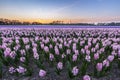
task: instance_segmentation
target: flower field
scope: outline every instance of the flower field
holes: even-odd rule
[[[12,29],[9,29],[5,28],[7,29],[0,29],[0,75],[1,79],[10,80],[120,80],[120,29],[114,28],[108,28],[110,29],[104,28],[73,28],[75,29],[69,28],[64,29],[60,28],[40,28],[31,29],[33,28]]]

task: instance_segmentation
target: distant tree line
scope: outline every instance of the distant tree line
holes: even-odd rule
[[[118,23],[119,22],[115,23],[117,22],[113,22],[109,23],[99,23],[96,25],[103,26],[120,26],[120,22]]]
[[[65,23],[62,21],[57,20],[50,23],[46,23],[34,22],[29,23],[31,22],[21,22],[18,20],[12,20],[0,18],[0,25],[77,25],[90,26],[120,26],[120,22],[115,23],[117,22],[105,23],[100,23],[96,24],[92,23]]]
[[[0,25],[40,25],[42,23],[36,22],[32,22],[32,23],[25,21],[27,22],[20,22],[19,20],[15,20],[3,19],[1,17],[0,21]]]

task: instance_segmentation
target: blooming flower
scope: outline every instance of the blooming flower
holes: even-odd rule
[[[119,48],[115,45],[112,46],[113,50],[117,50]]]
[[[78,55],[79,55],[79,51],[77,50],[75,50],[75,54]]]
[[[42,42],[41,46],[42,50],[44,48],[44,44]]]
[[[91,47],[91,42],[88,42],[88,47]]]
[[[75,53],[72,57],[72,61],[76,61],[77,59],[77,55]]]
[[[59,48],[62,49],[62,44],[61,45],[60,43]]]
[[[56,46],[55,49],[55,54],[57,55],[61,54],[59,52],[59,50]]]
[[[10,73],[12,74],[17,71],[15,69],[14,67],[10,67],[9,70]]]
[[[89,75],[85,75],[83,78],[83,80],[91,80]]]
[[[10,57],[13,59],[14,59],[16,55],[15,51],[13,51],[10,53]]]
[[[19,44],[19,40],[17,39],[15,40],[16,44]]]
[[[39,39],[39,37],[37,35],[35,38],[35,41],[38,41]]]
[[[105,50],[104,46],[103,48],[100,49],[101,52],[104,52]]]
[[[99,59],[99,54],[97,52],[95,55],[94,53],[94,58],[95,60]]]
[[[66,56],[63,52],[62,57],[63,58],[67,57]]]
[[[90,50],[86,50],[86,54],[89,55],[90,55]]]
[[[34,58],[38,60],[39,58],[39,54],[35,52],[34,55],[33,53]]]
[[[94,45],[97,41],[97,39],[93,39],[93,43]]]
[[[46,71],[41,69],[39,72],[39,76],[42,77],[44,77],[46,75]]]
[[[99,44],[97,43],[95,47],[95,49],[99,49]]]
[[[30,45],[27,45],[25,46],[26,50],[30,49]]]
[[[81,51],[84,55],[85,53],[85,49],[82,48]]]
[[[37,48],[35,47],[33,47],[33,53],[37,53]]]
[[[74,68],[73,66],[72,72],[75,77],[78,73],[79,71],[79,70],[76,65]]]
[[[91,52],[95,52],[95,48],[93,48],[92,47]]]
[[[114,51],[112,51],[111,54],[115,56],[117,55],[117,53]],[[118,53],[118,57],[119,55],[120,57],[120,53]]]
[[[114,56],[113,55],[109,55],[107,59],[111,62],[114,60]]]
[[[67,49],[66,53],[69,54],[71,53],[71,50],[69,49]]]
[[[86,55],[86,58],[85,56],[86,61],[90,62],[91,60],[91,59],[90,55]]]
[[[49,52],[49,48],[46,46],[45,45],[44,50],[45,52]]]
[[[97,63],[96,67],[97,71],[101,71],[103,67],[103,64],[101,63]]]
[[[20,66],[18,66],[20,67],[16,69],[18,73],[22,73],[23,74],[27,71],[24,67]]]
[[[20,57],[20,61],[22,62],[25,62],[25,57]]]
[[[76,43],[73,43],[73,48],[72,46],[74,52],[76,49]]]
[[[106,58],[103,62],[103,66],[109,67],[110,63]]]
[[[120,50],[118,50],[118,55],[120,58]],[[115,51],[114,50],[114,52],[115,52]]]
[[[22,38],[22,39],[25,45],[26,44],[30,41],[29,40],[28,38]]]
[[[45,41],[44,39],[44,43],[47,44],[49,42],[49,38],[47,37]]]
[[[89,48],[87,44],[85,47],[85,50],[89,50],[87,49]]]
[[[50,61],[53,61],[54,57],[53,53],[52,55],[51,53],[49,56]]]
[[[21,55],[26,55],[25,50],[23,49],[21,50],[20,51]]]
[[[49,47],[50,49],[53,48],[52,44],[50,44]]]
[[[81,41],[80,44],[80,46],[84,46],[83,45],[85,42],[86,41]]]
[[[14,48],[15,52],[16,51],[20,48],[20,45],[18,43]]]
[[[11,49],[10,48],[6,48],[4,52],[4,56],[6,57],[10,55]]]
[[[61,69],[59,70],[63,69],[63,64],[64,63],[60,62],[57,64],[57,69]]]
[[[7,47],[7,43],[3,43],[1,47],[4,49],[8,48]]]

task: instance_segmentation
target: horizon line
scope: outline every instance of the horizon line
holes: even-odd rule
[[[0,20],[4,20],[3,21],[5,20],[12,21],[16,20],[14,21],[18,21],[22,23],[23,22],[27,22],[31,23],[36,22],[44,24],[51,23],[54,21],[61,21],[65,24],[66,23],[106,23],[117,22],[115,23],[120,22],[120,20],[104,20],[103,18],[103,21],[100,21],[98,18],[98,22],[96,19],[96,21],[93,19],[94,20],[90,19],[92,20],[87,19],[89,20],[81,19],[38,19],[40,18],[36,19],[23,19],[25,20],[16,19],[2,18],[0,18]]]

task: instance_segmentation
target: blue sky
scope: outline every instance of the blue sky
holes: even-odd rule
[[[32,21],[37,20],[45,22],[45,21],[47,22],[53,20],[59,20],[68,21],[70,20],[74,22],[99,22],[116,21],[120,21],[120,5],[120,0],[0,0],[0,18],[16,19],[21,20],[25,20]]]

